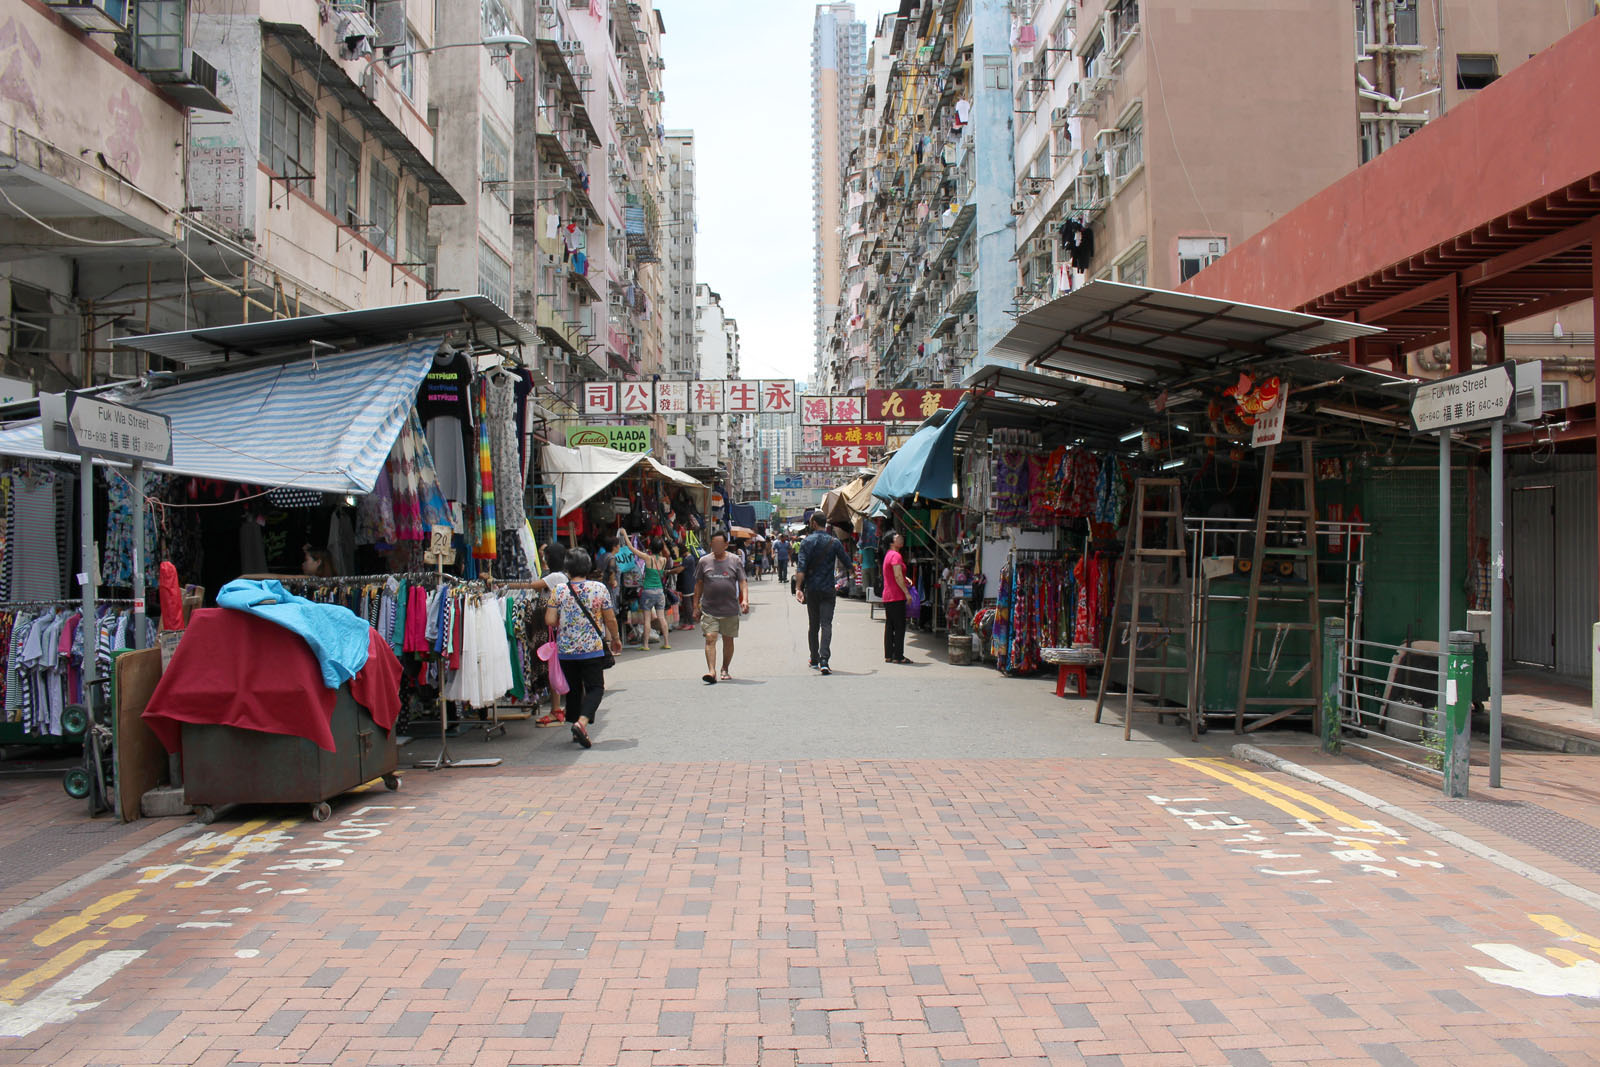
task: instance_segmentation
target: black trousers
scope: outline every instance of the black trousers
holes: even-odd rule
[[[808,590],[806,594],[806,604],[808,616],[808,641],[811,661],[817,663],[828,663],[830,659],[833,621],[836,604],[836,596],[830,593],[815,593]]]
[[[598,709],[604,694],[604,669],[600,658],[578,660],[561,660],[561,668],[569,684],[569,691],[565,698],[564,715],[566,723],[576,723],[581,716],[591,723],[595,722]]]
[[[777,565],[779,580],[783,582],[788,582],[788,561],[784,559],[780,559]]]
[[[907,624],[907,600],[884,602],[883,606],[886,613],[886,621],[884,633],[884,653],[887,660],[904,659],[904,646]]]

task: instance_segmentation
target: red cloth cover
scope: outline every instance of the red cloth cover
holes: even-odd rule
[[[177,572],[173,563],[164,560],[159,566],[159,591],[161,626],[163,630],[182,630],[185,626],[182,607],[183,591],[179,584]]]
[[[337,749],[329,726],[338,690],[326,688],[316,658],[299,634],[245,612],[222,609],[195,610],[186,632],[142,716],[170,753],[180,751],[182,723],[215,724],[306,738],[328,752]],[[368,662],[349,684],[352,695],[384,730],[392,730],[399,713],[400,663],[375,631],[370,631]]]

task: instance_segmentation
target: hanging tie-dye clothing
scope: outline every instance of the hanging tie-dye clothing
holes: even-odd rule
[[[487,389],[479,387],[476,397],[476,410],[478,426],[478,468],[481,490],[476,527],[477,536],[472,555],[478,559],[494,559],[497,555],[497,528],[490,424],[488,418]]]
[[[994,454],[994,471],[991,503],[995,522],[1001,526],[1020,525],[1027,516],[1029,501],[1029,466],[1027,454],[1019,449],[999,449]]]

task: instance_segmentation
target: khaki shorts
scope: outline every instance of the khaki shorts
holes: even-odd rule
[[[741,619],[738,615],[723,617],[712,616],[702,611],[700,615],[700,626],[703,634],[709,637],[713,637],[719,634],[725,637],[734,638],[738,636]]]

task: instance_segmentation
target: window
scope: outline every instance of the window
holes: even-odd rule
[[[506,183],[510,173],[510,150],[506,141],[488,120],[484,119],[482,123],[482,181]],[[504,205],[509,207],[511,202],[511,187],[505,183],[489,186],[490,191]]]
[[[1416,45],[1420,44],[1418,12],[1421,0],[1394,0],[1394,45]]]
[[[410,100],[416,101],[416,58],[415,53],[421,46],[420,40],[408,24],[406,29],[404,46],[401,51],[403,58],[394,63],[400,91]]]
[[[1126,256],[1116,264],[1117,281],[1125,284],[1142,286],[1147,284],[1148,270],[1146,251],[1142,241],[1140,247]]]
[[[1473,90],[1485,88],[1499,77],[1497,56],[1493,54],[1457,54],[1457,88],[1463,90]]]
[[[1091,31],[1088,41],[1082,47],[1081,53],[1083,69],[1083,76],[1086,80],[1096,78],[1100,72],[1102,56],[1105,44],[1103,35]]]
[[[511,308],[511,268],[509,263],[485,242],[480,239],[479,247],[478,292],[492,301],[503,310]]]
[[[1127,178],[1143,164],[1143,123],[1142,106],[1135,106],[1114,130],[1101,132],[1106,163],[1106,172],[1113,180],[1120,181]]]
[[[314,147],[315,113],[303,101],[288,79],[274,68],[263,67],[260,127],[261,159],[271,171],[287,180],[290,188],[308,188],[314,175]]]
[[[1179,237],[1178,242],[1179,272],[1179,282],[1187,281],[1227,252],[1227,239],[1220,237],[1209,237],[1189,238]]]
[[[396,173],[374,159],[370,164],[369,197],[368,209],[371,228],[368,232],[370,242],[391,257],[395,255],[397,248],[398,212],[398,179]]]
[[[420,191],[414,191],[406,198],[405,226],[406,230],[406,261],[414,263],[424,263],[428,260],[427,243],[428,200]]]
[[[1109,29],[1113,51],[1119,50],[1139,30],[1139,19],[1138,0],[1120,0],[1109,6]]]
[[[327,123],[326,179],[325,184],[325,207],[341,224],[354,226],[360,222],[359,203],[359,182],[361,151],[361,143],[330,117]]]
[[[515,33],[515,28],[512,24],[502,0],[480,0],[480,10],[483,37]]]
[[[1356,51],[1358,56],[1365,56],[1370,40],[1368,34],[1369,20],[1370,14],[1368,8],[1370,0],[1357,0],[1355,7],[1355,19]]]
[[[1054,154],[1057,161],[1064,161],[1071,157],[1073,149],[1071,131],[1069,126],[1065,121],[1055,127],[1053,131]]]
[[[143,71],[185,71],[183,59],[186,0],[138,0],[134,7],[133,38],[135,67]]]
[[[1010,91],[1010,58],[1005,55],[987,55],[983,56],[983,66],[984,84],[986,88],[995,90]]]
[[[1360,123],[1359,142],[1359,157],[1362,164],[1370,161],[1378,155],[1382,149],[1380,139],[1379,126],[1376,121],[1369,121],[1364,118]]]
[[[1053,64],[1058,64],[1065,59],[1070,57],[1070,52],[1068,44],[1069,24],[1068,14],[1064,12],[1056,22],[1050,34],[1048,45],[1048,54],[1051,58]]]

